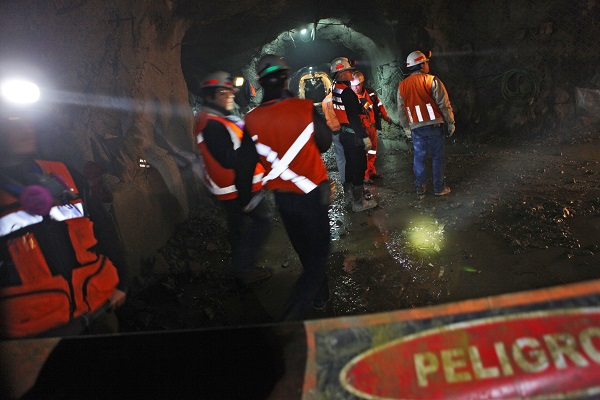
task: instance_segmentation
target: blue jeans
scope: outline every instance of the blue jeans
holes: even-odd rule
[[[336,161],[338,169],[341,182],[344,183],[345,181],[345,172],[346,162],[344,153],[344,149],[340,141],[340,137],[339,132],[335,133],[332,136]]]
[[[433,125],[427,125],[411,130],[411,134],[413,143],[414,154],[413,169],[415,177],[415,186],[425,185],[427,180],[426,161],[426,156],[428,152],[431,156],[432,162],[433,184],[435,194],[440,192],[445,188],[444,175],[444,165],[445,161],[444,148],[444,133],[442,124],[437,124]]]

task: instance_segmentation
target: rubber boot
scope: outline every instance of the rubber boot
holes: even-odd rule
[[[347,208],[351,208],[353,203],[353,200],[352,187],[350,183],[345,182],[343,185],[345,198],[344,205]]]
[[[371,209],[377,206],[377,202],[374,199],[366,200],[363,191],[363,185],[359,186],[353,186],[352,189],[353,198],[352,211],[355,212],[360,212],[366,210]]]

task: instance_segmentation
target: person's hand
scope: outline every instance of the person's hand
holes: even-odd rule
[[[447,137],[451,137],[455,132],[455,124],[453,121],[452,123],[448,123],[448,126]]]
[[[122,306],[125,302],[126,298],[126,293],[118,289],[115,290],[115,291],[109,299],[110,306],[110,310],[113,311],[118,308]]]
[[[369,151],[372,147],[372,143],[370,139],[368,137],[364,137],[366,138],[363,138],[364,145],[365,147],[365,151]]]

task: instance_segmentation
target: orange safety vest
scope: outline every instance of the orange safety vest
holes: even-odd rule
[[[200,122],[196,124],[197,143],[201,153],[205,168],[208,188],[211,193],[221,200],[230,200],[238,197],[238,192],[235,186],[235,170],[223,167],[212,155],[204,142],[203,130],[206,126],[206,122]],[[203,112],[198,115],[198,121],[205,120],[212,120],[220,122],[225,126],[229,133],[235,149],[239,148],[243,135],[243,130],[233,122],[220,116],[210,113]],[[261,180],[265,171],[262,165],[257,163],[254,171],[252,191],[254,192],[259,190],[263,187]]]
[[[331,130],[335,132],[340,130],[341,126],[337,119],[333,106],[333,102],[332,93],[330,92],[322,101],[322,109],[325,116],[327,125]]]
[[[28,214],[20,205],[16,196],[0,186],[0,206],[3,211],[0,215],[0,239],[10,255],[20,279],[20,284],[12,286],[0,287],[0,336],[14,338],[35,335],[56,327],[66,324],[74,318],[97,311],[106,304],[116,288],[119,281],[117,270],[108,258],[92,250],[97,241],[94,235],[92,221],[84,214],[83,203],[79,198],[63,204],[53,206],[47,217]],[[61,275],[53,275],[46,261],[35,234],[29,231],[28,227],[41,223],[45,217],[66,224],[78,265],[73,269],[70,281]],[[53,174],[61,178],[76,195],[78,190],[66,166],[61,162],[35,160],[45,175]]]
[[[357,95],[361,105],[363,107],[364,111],[360,116],[362,122],[366,129],[370,129],[376,123],[375,116],[375,112],[373,102],[369,92],[365,89],[363,89],[362,93],[358,94]]]
[[[443,117],[443,116],[438,106],[432,97],[432,84],[435,77],[429,74],[412,74],[400,82],[399,87],[400,94],[404,100],[405,108],[407,117],[410,123],[414,123],[428,121],[432,121]]]
[[[246,128],[255,142],[257,151],[266,170],[263,182],[270,190],[281,190],[299,193],[308,193],[315,189],[320,183],[328,179],[326,168],[314,139],[313,104],[311,100],[291,98],[273,100],[260,105],[247,114],[245,118]]]
[[[333,107],[336,116],[339,123],[349,125],[349,121],[346,113],[344,105],[341,98],[341,95],[344,89],[349,88],[347,85],[337,82],[332,89]]]

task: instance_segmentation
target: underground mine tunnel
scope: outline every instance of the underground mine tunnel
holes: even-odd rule
[[[290,88],[295,95],[313,100],[318,111],[330,81],[329,66],[334,57],[355,59],[369,86],[375,89],[393,121],[379,132],[380,147],[376,163],[384,178],[366,186],[380,205],[367,213],[353,213],[344,208],[343,195],[338,189],[329,213],[332,242],[328,268],[332,298],[325,311],[314,311],[311,320],[384,313],[597,280],[600,236],[599,126],[600,104],[600,4],[594,0],[572,3],[556,0],[522,2],[502,1],[458,2],[431,0],[417,4],[383,0],[374,2],[292,1],[152,2],[8,1],[1,4],[0,72],[2,80],[15,74],[38,82],[42,96],[32,113],[39,113],[38,136],[42,157],[63,161],[95,185],[125,247],[128,297],[124,306],[116,312],[120,333],[187,331],[208,328],[243,327],[276,323],[301,266],[278,218],[261,255],[260,266],[272,269],[271,279],[251,287],[241,287],[224,272],[230,257],[224,212],[207,191],[193,133],[196,115],[203,108],[198,96],[198,82],[211,71],[222,70],[243,78],[233,111],[241,117],[260,103],[262,92],[255,69],[261,55],[272,53],[283,55],[291,67]],[[407,76],[406,57],[413,50],[432,51],[431,72],[444,82],[455,114],[457,133],[446,141],[446,179],[453,193],[442,198],[414,194],[411,139],[399,125],[396,95],[399,82]],[[329,176],[339,190],[342,186],[332,150],[323,155]],[[261,344],[261,332],[253,331]]]

